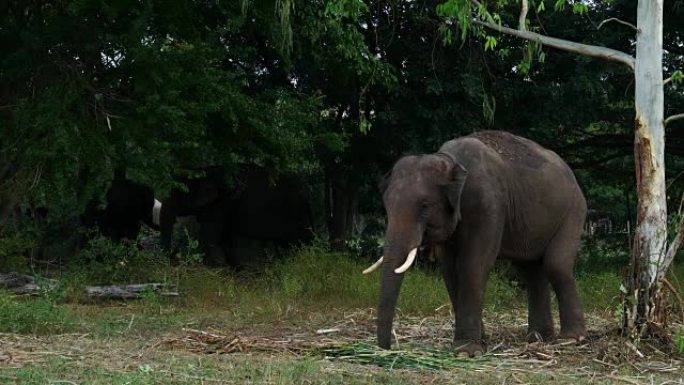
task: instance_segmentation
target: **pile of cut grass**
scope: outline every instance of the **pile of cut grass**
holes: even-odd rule
[[[459,358],[451,351],[417,347],[406,347],[400,350],[385,350],[365,342],[361,342],[322,349],[320,353],[326,359],[332,359],[351,363],[377,366],[390,369],[410,369],[439,371],[453,369],[462,369],[466,370],[480,368],[484,362],[490,361],[492,357],[485,355],[474,358]]]

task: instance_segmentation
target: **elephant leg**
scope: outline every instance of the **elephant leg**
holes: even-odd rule
[[[516,264],[516,266],[525,280],[526,284],[528,299],[528,325],[527,338],[530,343],[538,340],[547,341],[552,340],[554,333],[554,327],[551,313],[550,296],[550,289],[547,275],[541,262],[531,262],[533,263]]]
[[[456,260],[457,256],[456,256],[452,246],[445,244],[440,244],[442,245],[435,246],[437,255],[441,262],[443,278],[447,289],[454,313],[456,312],[457,302],[457,289],[458,285],[457,274],[458,270]],[[481,321],[481,337],[484,341],[485,336],[483,323]]]
[[[175,210],[172,209],[170,204],[164,204],[160,213],[160,224],[159,224],[161,239],[161,244],[163,248],[166,252],[170,252],[171,250],[174,226],[176,221],[176,217]]]
[[[582,224],[578,218],[570,217],[553,238],[546,251],[543,262],[545,270],[558,299],[561,329],[560,338],[569,338],[582,339],[586,334],[583,312],[576,285],[574,274],[574,267],[579,246],[582,229]]]
[[[222,227],[220,224],[213,221],[200,221],[200,228],[199,241],[205,253],[205,263],[210,266],[226,266],[226,257],[222,243]]]
[[[455,324],[454,347],[457,353],[467,353],[470,357],[484,352],[483,341],[483,323],[482,319],[484,296],[488,275],[499,252],[502,231],[497,226],[483,224],[479,226],[474,226],[457,240],[457,244],[461,245],[457,251],[455,260],[456,278]]]

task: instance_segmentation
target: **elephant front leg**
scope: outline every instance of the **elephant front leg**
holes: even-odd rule
[[[457,354],[471,357],[479,355],[484,352],[484,332],[482,316],[483,311],[484,291],[486,284],[488,272],[481,267],[467,266],[471,264],[468,260],[467,263],[461,264],[457,263],[456,301],[454,303],[455,320],[454,333],[454,349]]]
[[[443,277],[452,306],[455,315],[456,312],[458,297],[458,281],[457,277],[458,271],[456,259],[457,257],[452,246],[445,244],[435,245],[435,252],[441,263]],[[484,340],[484,329],[482,321],[480,326],[481,332],[481,339]]]
[[[502,231],[502,227],[496,216],[492,215],[489,221],[484,223],[475,221],[469,224],[464,224],[464,230],[457,234],[455,245],[457,245],[455,262],[456,278],[455,324],[454,347],[457,354],[466,354],[471,357],[484,352],[483,303],[487,279],[491,268],[499,253]]]

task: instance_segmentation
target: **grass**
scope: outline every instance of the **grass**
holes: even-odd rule
[[[147,363],[125,370],[98,368],[81,368],[71,361],[60,359],[53,359],[40,365],[31,365],[21,368],[0,372],[0,384],[125,384],[137,385],[168,384],[266,384],[288,385],[293,384],[349,385],[366,384],[389,384],[406,385],[420,383],[429,380],[452,384],[462,383],[464,375],[424,374],[396,371],[360,370],[355,366],[329,362],[308,358],[294,360],[280,357],[272,358],[262,357],[234,356],[225,359],[207,358],[200,361],[187,357],[178,358],[169,357],[166,363],[157,362]],[[475,375],[468,378],[479,377],[486,380],[478,383],[487,384],[499,384],[495,375]]]
[[[108,267],[100,260],[108,247],[100,245],[86,264],[62,274],[60,287],[37,298],[19,298],[0,292],[0,384],[189,384],[193,383],[318,384],[363,384],[468,383],[497,384],[507,382],[570,384],[597,383],[596,375],[633,376],[642,371],[631,366],[640,359],[616,337],[605,337],[616,319],[612,313],[621,280],[616,272],[579,270],[578,285],[589,321],[590,333],[604,341],[577,348],[558,345],[536,348],[523,342],[526,317],[525,293],[498,270],[491,275],[486,292],[485,321],[492,351],[479,360],[458,360],[448,351],[452,332],[449,300],[439,272],[413,268],[402,284],[396,328],[401,343],[397,351],[383,352],[374,346],[374,322],[380,283],[378,275],[362,276],[366,262],[313,247],[300,249],[261,272],[212,270],[188,263],[174,266],[152,254],[138,254],[123,247],[104,259],[115,258],[120,267]],[[137,301],[91,301],[80,295],[85,284],[129,283],[155,280],[177,284],[181,297],[168,298],[150,294]],[[671,280],[676,287],[683,289],[684,267],[678,266]],[[229,353],[220,353],[228,341],[238,347]],[[206,332],[213,338],[202,340],[196,331]],[[318,329],[338,330],[328,334],[315,334]],[[660,383],[673,377],[659,374]]]
[[[53,299],[48,296],[24,301],[17,301],[8,293],[0,291],[0,332],[9,333],[39,334],[56,333],[63,333],[73,329],[76,320],[70,315],[69,310],[66,306],[55,303]]]

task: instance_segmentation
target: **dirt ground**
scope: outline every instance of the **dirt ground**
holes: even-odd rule
[[[530,384],[543,382],[564,383],[684,384],[684,364],[682,357],[665,352],[667,346],[651,341],[641,341],[638,347],[617,335],[613,318],[605,314],[588,314],[589,335],[586,341],[556,341],[552,343],[528,343],[524,341],[526,318],[525,312],[488,313],[485,317],[488,339],[487,352],[481,357],[470,359],[457,358],[448,353],[452,332],[450,317],[413,318],[400,315],[395,323],[397,343],[391,352],[374,349],[374,315],[371,309],[340,312],[337,321],[313,328],[303,323],[287,323],[197,328],[191,325],[157,334],[124,332],[108,335],[81,333],[40,336],[0,334],[0,384],[41,383],[41,378],[47,378],[47,383],[91,383],[108,383],[98,377],[85,377],[81,374],[99,370],[115,384],[121,373],[121,383],[165,383],[171,377],[170,383],[339,383],[375,383],[384,379],[395,384],[394,375],[411,383],[463,383]],[[156,374],[143,381],[126,381],[126,373]],[[304,364],[311,366],[299,374],[291,374],[286,368]],[[197,371],[197,362],[203,362],[211,369]],[[52,380],[49,376],[71,378],[67,380]],[[191,373],[187,372],[188,365],[195,367]]]

